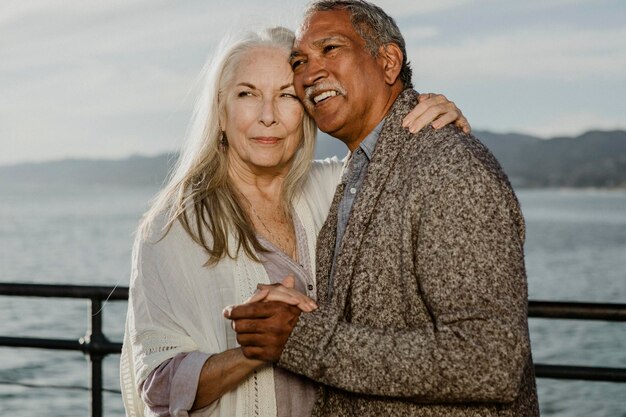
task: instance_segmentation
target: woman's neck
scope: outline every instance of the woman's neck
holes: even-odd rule
[[[260,175],[244,169],[229,169],[229,177],[239,196],[239,200],[247,214],[251,224],[257,232],[263,236],[281,251],[293,259],[297,259],[297,246],[294,226],[290,207],[285,206],[282,197],[282,189],[285,175],[273,174]]]
[[[263,201],[275,205],[279,203],[282,197],[282,190],[285,177],[284,173],[277,170],[269,170],[265,171],[261,170],[253,171],[245,167],[231,164],[229,167],[229,177],[234,187],[245,197],[251,202],[259,203]]]

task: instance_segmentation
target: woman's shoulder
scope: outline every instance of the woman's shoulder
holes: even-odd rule
[[[168,210],[163,210],[157,213],[147,213],[140,222],[137,232],[137,240],[146,243],[155,243],[163,239],[172,225],[170,221],[171,216]]]
[[[335,180],[335,184],[338,183],[340,177],[343,170],[345,159],[341,160],[336,156],[320,160],[314,160],[312,163],[310,176],[314,179],[326,179]]]
[[[141,222],[137,230],[136,243],[151,252],[156,253],[164,252],[174,254],[174,252],[187,251],[196,245],[189,233],[185,229],[182,224],[180,217],[175,215],[169,210],[161,210],[163,211],[146,216]],[[193,227],[195,222],[189,213],[189,227]],[[210,240],[210,234],[205,232],[205,238]]]

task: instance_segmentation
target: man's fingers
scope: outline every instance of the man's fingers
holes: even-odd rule
[[[249,346],[254,346],[260,349],[260,353],[250,353],[246,357],[275,362],[279,359],[286,342],[293,329],[296,325],[301,312],[299,308],[281,302],[271,301],[264,301],[255,303],[235,306],[225,310],[225,315],[233,320],[234,329],[237,334],[237,340],[242,347]]]
[[[261,357],[263,353],[263,349],[259,347],[253,346],[245,346],[247,347],[242,347],[242,352],[246,358],[260,360]]]
[[[250,346],[241,346],[242,352],[246,358],[251,359],[264,361],[269,362],[273,362],[278,360],[282,352],[282,349],[268,349],[264,347]]]
[[[239,334],[258,333],[259,329],[259,319],[239,319],[232,321],[232,328]]]
[[[262,302],[264,303],[256,302],[258,303],[242,304],[228,307],[224,309],[224,316],[232,320],[242,319],[246,318],[255,319],[271,317],[276,312],[276,305],[280,302]]]

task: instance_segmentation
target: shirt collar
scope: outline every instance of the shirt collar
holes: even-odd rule
[[[371,160],[376,144],[382,130],[385,120],[384,118],[365,138],[360,144],[359,146],[363,151],[369,160]]]

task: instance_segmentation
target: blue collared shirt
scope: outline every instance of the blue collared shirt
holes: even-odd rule
[[[344,194],[338,208],[337,227],[337,235],[329,284],[329,300],[332,296],[335,268],[336,262],[353,204],[364,181],[372,155],[384,124],[385,118],[365,137],[358,147],[351,155],[347,167],[342,178],[342,183],[345,184]]]

